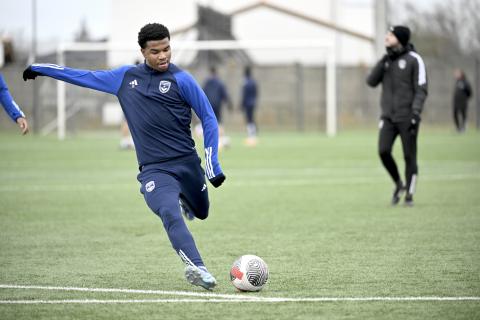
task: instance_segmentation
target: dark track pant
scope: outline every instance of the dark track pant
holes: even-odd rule
[[[202,220],[207,218],[208,214],[209,206],[208,192],[203,169],[200,165],[200,159],[196,154],[193,156],[188,156],[179,160],[147,165],[143,167],[137,178],[141,184],[141,192],[144,196],[146,203],[153,212],[160,217],[172,245],[175,250],[185,262],[185,256],[197,266],[205,266],[191,234],[186,225],[181,213],[179,202],[179,198],[197,218]]]
[[[380,123],[380,127],[378,149],[379,155],[384,166],[395,183],[399,182],[401,180],[396,163],[392,155],[392,148],[397,136],[399,135],[401,139],[406,168],[405,169],[405,176],[407,192],[414,195],[418,172],[417,161],[417,140],[419,127],[418,125],[414,126],[408,121],[395,123],[387,119],[382,119]]]
[[[467,107],[465,106],[456,106],[453,111],[454,121],[458,132],[459,131],[464,131],[467,119]]]

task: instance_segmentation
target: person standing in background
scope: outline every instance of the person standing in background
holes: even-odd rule
[[[417,142],[422,110],[428,94],[428,89],[426,68],[423,59],[415,50],[410,41],[410,29],[405,26],[395,26],[390,28],[385,38],[386,53],[378,62],[367,77],[367,84],[373,88],[382,82],[380,127],[378,149],[379,155],[384,166],[391,177],[395,185],[391,201],[392,205],[397,205],[406,190],[405,205],[413,207],[413,196],[415,192],[418,173],[417,158]],[[406,167],[405,171],[406,187],[400,177],[396,163],[392,155],[392,148],[397,136],[401,138]]]
[[[464,71],[460,69],[455,69],[454,74],[455,80],[455,86],[453,100],[453,113],[454,121],[456,126],[457,132],[461,133],[465,131],[466,127],[467,117],[468,101],[472,94],[471,86],[465,75]]]
[[[205,82],[203,89],[211,104],[217,120],[219,128],[219,149],[229,146],[229,138],[225,134],[225,130],[222,124],[222,112],[223,102],[227,103],[227,106],[229,110],[233,109],[231,101],[229,97],[228,92],[224,83],[218,76],[216,68],[212,66],[210,69],[210,75]]]
[[[246,146],[256,146],[257,142],[257,126],[254,117],[257,102],[258,94],[258,88],[257,83],[252,76],[250,67],[245,67],[244,77],[245,75],[242,91],[241,108],[245,113],[247,125],[247,133]]]

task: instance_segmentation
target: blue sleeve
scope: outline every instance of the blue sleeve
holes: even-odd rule
[[[95,71],[75,69],[53,64],[32,64],[32,70],[41,74],[42,75],[50,77],[76,85],[116,95],[117,95],[123,80],[125,74],[129,69],[134,67],[133,65],[129,65],[110,70],[101,70]]]
[[[16,122],[17,119],[21,117],[25,117],[24,113],[23,113],[19,107],[13,99],[8,90],[8,88],[4,80],[2,75],[0,73],[0,103],[3,107],[12,120]]]
[[[210,103],[207,97],[200,87],[191,75],[183,71],[175,74],[176,79],[182,95],[186,102],[192,107],[202,123],[204,139],[205,159],[205,170],[207,178],[211,179],[223,172],[222,171],[218,159],[218,123]]]

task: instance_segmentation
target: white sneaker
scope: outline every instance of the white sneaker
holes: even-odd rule
[[[216,279],[207,271],[202,270],[198,267],[189,265],[185,269],[185,276],[187,281],[192,284],[198,286],[200,286],[207,290],[212,290],[216,285]]]

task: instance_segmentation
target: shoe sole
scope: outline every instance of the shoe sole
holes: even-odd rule
[[[187,266],[185,270],[185,276],[188,282],[193,285],[202,287],[207,290],[211,290],[216,286],[216,282],[205,282],[202,278],[202,276],[198,268],[190,266]]]
[[[412,201],[405,201],[404,205],[407,207],[413,207],[414,206],[414,202]]]

